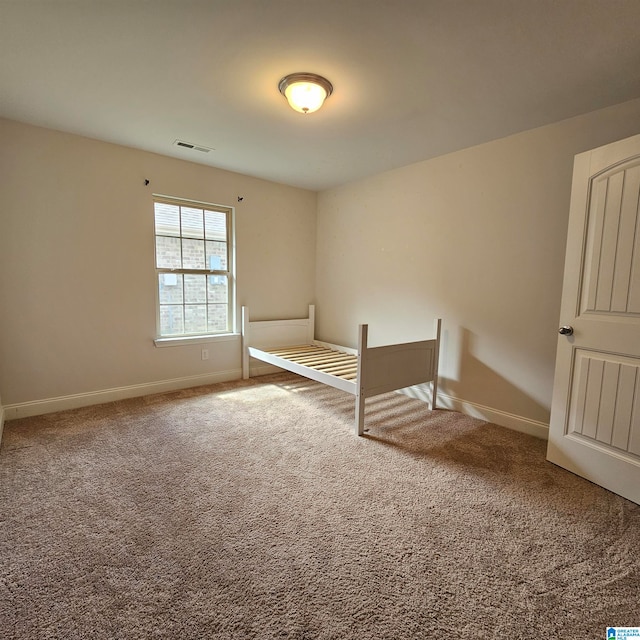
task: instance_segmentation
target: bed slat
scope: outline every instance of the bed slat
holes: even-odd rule
[[[335,353],[327,353],[327,354],[305,357],[300,357],[294,356],[290,358],[302,363],[304,363],[310,366],[319,366],[326,363],[331,364],[346,362],[351,362],[355,360],[355,356],[337,354]]]
[[[290,356],[295,356],[299,354],[308,354],[317,353],[319,350],[319,348],[312,345],[304,345],[300,346],[291,347],[284,349],[267,349],[268,352],[281,357]]]
[[[349,375],[352,374],[356,375],[355,374],[357,373],[357,369],[351,368],[344,368],[346,369],[332,370],[324,370],[325,372],[330,373],[335,376],[344,378]]]

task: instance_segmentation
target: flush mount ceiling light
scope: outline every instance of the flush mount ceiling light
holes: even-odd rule
[[[310,73],[293,73],[281,79],[278,86],[279,90],[286,98],[293,109],[302,113],[311,113],[318,110],[322,105],[325,99],[330,96],[333,90],[332,84],[326,79],[318,75]]]

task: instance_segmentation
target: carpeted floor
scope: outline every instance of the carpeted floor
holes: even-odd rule
[[[7,639],[305,639],[402,640],[422,638],[591,640],[605,637],[605,626],[640,626],[640,507],[547,463],[543,441],[452,412],[429,412],[425,404],[394,393],[367,401],[367,438],[352,435],[354,397],[286,373],[7,422],[0,455],[0,637]]]

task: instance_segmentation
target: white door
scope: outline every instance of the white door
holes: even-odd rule
[[[575,156],[561,314],[558,344],[547,459],[591,481],[640,504],[640,135]]]

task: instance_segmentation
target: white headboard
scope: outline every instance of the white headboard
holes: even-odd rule
[[[309,314],[307,318],[263,321],[250,321],[249,310],[247,306],[242,306],[242,355],[243,377],[248,378],[249,357],[247,348],[251,346],[265,349],[310,344],[314,341],[315,327],[315,305],[309,305]]]

